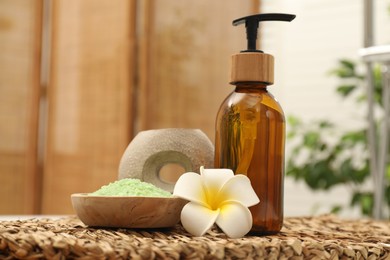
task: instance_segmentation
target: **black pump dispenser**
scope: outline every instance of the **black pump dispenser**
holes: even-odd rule
[[[234,84],[238,82],[261,82],[270,85],[274,83],[274,57],[256,48],[257,33],[258,31],[259,23],[265,21],[284,21],[289,22],[293,20],[296,16],[292,14],[276,13],[267,13],[265,14],[259,14],[242,17],[233,21],[233,25],[236,26],[245,23],[246,27],[247,41],[247,50],[244,50],[239,53],[232,56],[232,68],[231,72],[230,83]]]
[[[246,28],[247,40],[247,49],[240,52],[259,52],[263,53],[263,51],[256,49],[257,32],[258,32],[259,23],[265,21],[280,21],[291,22],[296,16],[296,15],[280,13],[267,13],[261,14],[252,15],[240,18],[233,21],[233,25],[236,26],[245,23]]]

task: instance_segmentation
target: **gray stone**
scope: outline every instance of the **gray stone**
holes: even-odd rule
[[[182,166],[186,172],[199,172],[200,165],[206,168],[212,168],[214,161],[214,146],[206,135],[200,129],[191,129],[170,128],[166,129],[158,129],[139,132],[128,146],[124,153],[120,162],[118,179],[129,178],[136,178],[153,184],[168,191],[173,191],[174,184],[163,181],[159,175],[159,171],[164,165],[173,163]]]

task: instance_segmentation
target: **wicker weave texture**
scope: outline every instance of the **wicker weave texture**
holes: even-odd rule
[[[367,220],[341,220],[333,216],[322,216],[311,218],[286,218],[284,227],[278,235],[258,237],[253,235],[238,239],[229,239],[215,227],[202,237],[193,237],[184,231],[180,225],[172,229],[158,230],[102,229],[86,227],[75,216],[58,220],[42,219],[34,219],[23,221],[6,221],[0,222],[0,259],[39,259],[43,258],[58,259],[198,259],[364,259],[390,259],[390,223]]]

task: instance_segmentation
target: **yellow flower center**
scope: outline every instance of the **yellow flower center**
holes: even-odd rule
[[[218,189],[217,189],[214,187],[209,187],[209,188],[206,192],[206,203],[210,209],[214,211],[215,210],[219,209],[222,202],[218,197]]]

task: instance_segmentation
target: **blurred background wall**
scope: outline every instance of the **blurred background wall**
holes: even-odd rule
[[[91,192],[116,179],[119,160],[125,148],[137,132],[148,129],[172,127],[200,128],[214,141],[214,122],[217,110],[222,101],[233,89],[228,83],[231,55],[245,48],[245,33],[243,27],[231,27],[231,21],[236,18],[260,12],[284,12],[297,14],[297,19],[290,24],[280,23],[264,23],[261,30],[261,48],[276,56],[276,82],[269,89],[279,100],[288,116],[298,116],[304,120],[331,118],[342,129],[350,129],[364,125],[365,109],[342,99],[334,93],[339,80],[328,75],[340,58],[359,59],[357,52],[363,45],[363,1],[255,0],[182,1],[166,0],[66,0],[50,1],[0,0],[0,214],[72,214],[70,194],[78,192]],[[285,215],[305,215],[329,212],[334,203],[349,204],[349,190],[343,186],[313,193],[304,183],[286,177],[285,198]],[[377,43],[390,43],[389,17],[386,13],[388,0],[377,0],[375,6]],[[357,210],[343,213],[349,216],[358,216]],[[287,155],[292,155],[287,141]]]
[[[241,1],[235,0],[223,1],[123,0],[49,1],[0,0],[0,184],[0,214],[57,214],[72,213],[69,195],[76,192],[91,192],[116,179],[119,160],[127,145],[138,131],[155,128],[176,127],[201,128],[213,141],[214,123],[217,109],[222,100],[232,90],[227,84],[230,56],[245,46],[244,32],[231,27],[231,21],[235,18],[258,12],[260,1],[251,0]]]

